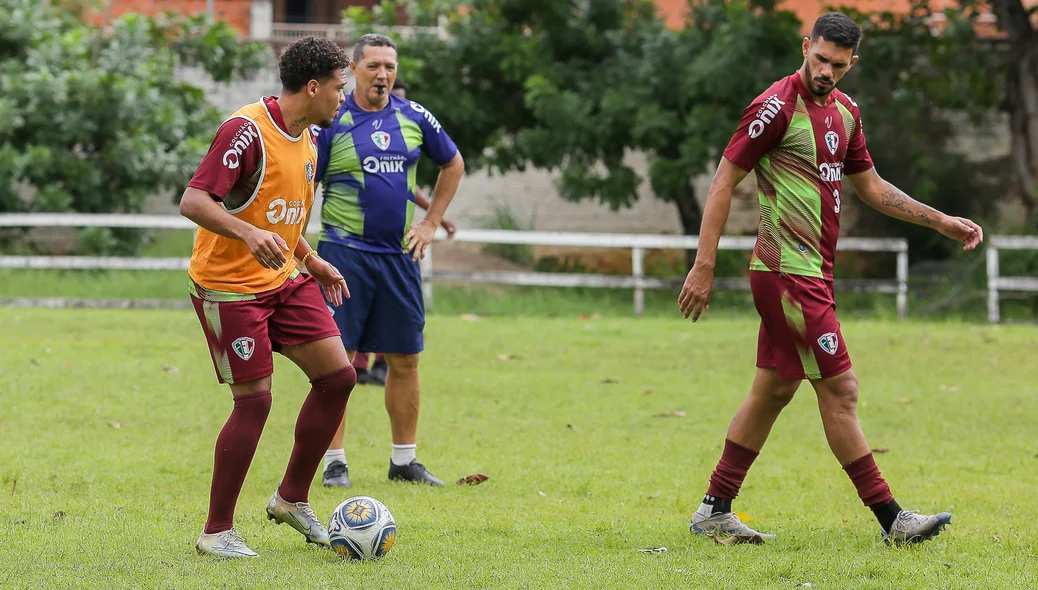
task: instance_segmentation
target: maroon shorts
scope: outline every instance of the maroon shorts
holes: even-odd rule
[[[191,299],[206,337],[219,381],[227,384],[242,383],[273,375],[273,353],[286,346],[294,346],[340,335],[317,283],[309,274],[297,274],[276,289],[254,295],[213,291],[191,283]]]
[[[832,281],[819,278],[763,271],[750,271],[750,281],[753,300],[761,319],[758,342],[757,367],[777,369],[779,379],[818,379],[831,377],[851,369],[851,361],[842,336],[836,314]]]

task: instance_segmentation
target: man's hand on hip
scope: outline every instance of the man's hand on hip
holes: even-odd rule
[[[427,247],[433,242],[436,230],[436,224],[424,219],[413,224],[408,232],[404,237],[405,251],[412,254],[412,260],[416,261],[420,259],[424,259]]]

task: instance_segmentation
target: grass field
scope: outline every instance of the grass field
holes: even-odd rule
[[[380,390],[361,386],[351,400],[347,447],[354,487],[344,492],[314,486],[310,501],[324,518],[346,495],[365,494],[384,500],[398,520],[398,541],[384,561],[343,564],[332,553],[306,546],[295,531],[266,522],[262,508],[281,476],[291,447],[293,422],[308,385],[300,373],[279,357],[275,377],[274,406],[238,505],[237,525],[260,560],[228,563],[195,555],[193,544],[205,519],[214,440],[231,407],[230,396],[216,381],[195,319],[189,311],[0,310],[6,345],[0,363],[0,588],[442,588],[662,588],[917,588],[1034,588],[1038,583],[1038,507],[1037,334],[1033,328],[853,321],[843,326],[862,384],[860,415],[872,447],[890,449],[876,457],[902,506],[927,512],[951,509],[954,523],[932,543],[900,550],[881,544],[878,527],[826,446],[812,393],[805,387],[786,411],[748,478],[735,508],[754,517],[753,527],[780,535],[765,545],[723,547],[688,533],[688,516],[698,505],[730,419],[750,381],[757,322],[714,316],[696,325],[673,319],[430,318],[422,367],[424,390],[418,457],[450,484],[442,490],[386,482],[390,438]],[[455,479],[480,471],[491,477],[479,487],[453,485]],[[666,554],[643,554],[637,550],[666,546]],[[681,409],[685,416],[655,417]]]

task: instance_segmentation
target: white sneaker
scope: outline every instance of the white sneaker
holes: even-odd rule
[[[774,539],[777,535],[761,533],[745,525],[741,520],[738,515],[733,512],[720,513],[708,516],[695,512],[690,525],[690,531],[696,534],[710,535],[712,533],[717,533],[728,536],[733,535],[758,536],[764,539]]]
[[[270,499],[266,508],[267,515],[269,520],[274,520],[277,524],[286,523],[306,537],[307,542],[330,547],[329,533],[306,502],[290,503],[282,499],[277,490],[274,494]]]
[[[950,524],[952,515],[947,512],[942,512],[936,515],[921,515],[916,511],[902,510],[898,515],[889,532],[884,531],[882,537],[885,543],[897,545],[920,543],[939,535],[940,531],[948,524]]]
[[[246,545],[237,529],[232,528],[226,531],[211,534],[207,534],[203,531],[196,544],[196,549],[199,554],[206,555],[213,555],[226,558],[255,558],[259,555]]]

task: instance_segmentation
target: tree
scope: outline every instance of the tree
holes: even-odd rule
[[[1005,158],[963,152],[955,146],[966,131],[973,134],[995,129],[1002,84],[1001,58],[978,40],[977,31],[979,12],[971,2],[962,2],[958,11],[934,12],[926,0],[913,0],[910,12],[864,14],[848,11],[865,29],[858,62],[852,69],[842,87],[861,106],[863,125],[877,172],[918,200],[954,215],[975,217],[983,221],[994,221],[995,205],[1009,193],[1006,180],[1010,175]],[[860,234],[908,237],[915,259],[943,259],[954,253],[955,245],[929,229],[900,222],[867,209],[854,229]],[[935,30],[935,15],[943,15],[941,30]]]
[[[1038,228],[1038,31],[1034,27],[1032,19],[1038,8],[1025,9],[1021,0],[994,0],[993,4],[998,16],[1000,25],[1008,34],[1009,49],[1007,82],[1005,92],[1005,105],[1009,113],[1012,138],[1013,159],[1022,197],[1027,211],[1028,225],[1033,229]]]
[[[177,65],[200,65],[218,82],[249,74],[273,61],[266,45],[243,43],[226,23],[208,21],[206,16],[187,17],[168,14],[153,18],[130,14],[101,29],[86,23],[80,10],[31,0],[0,0],[0,211],[138,212],[150,195],[166,191],[178,195],[207,149],[222,115],[207,104],[203,91],[175,79]],[[132,251],[137,243],[135,231],[95,232],[96,248]]]

